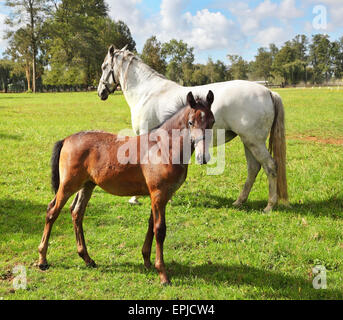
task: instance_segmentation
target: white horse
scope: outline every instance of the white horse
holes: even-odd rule
[[[280,96],[263,86],[253,82],[237,80],[192,87],[185,87],[167,79],[145,64],[125,47],[120,50],[111,45],[102,66],[102,75],[98,88],[98,95],[102,100],[106,100],[109,94],[114,92],[119,84],[131,110],[132,127],[136,135],[145,133],[165,121],[172,113],[176,112],[181,104],[175,97],[184,97],[190,91],[199,96],[204,96],[211,89],[214,94],[214,102],[212,106],[212,110],[215,117],[215,124],[213,129],[225,129],[226,143],[238,135],[243,141],[247,163],[248,176],[241,193],[233,205],[239,206],[246,201],[259,171],[262,166],[268,177],[269,183],[269,197],[268,204],[264,211],[268,213],[277,203],[279,199],[288,204],[286,173],[286,150],[284,120],[284,109]],[[266,141],[269,134],[269,152],[266,146]],[[129,202],[136,202],[135,198]],[[270,152],[273,152],[273,159]],[[169,108],[174,105],[174,109]]]

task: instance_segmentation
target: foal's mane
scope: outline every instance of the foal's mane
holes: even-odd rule
[[[162,123],[150,130],[151,131],[156,130],[160,128],[173,118],[177,116],[184,111],[184,109],[188,107],[188,102],[187,104],[186,98],[182,97],[177,98],[178,102],[175,106],[176,107],[169,110],[167,112],[166,111],[167,117]],[[201,96],[196,95],[194,98],[197,104],[200,104],[204,106],[207,106],[207,101],[201,98],[199,97]],[[176,109],[178,111],[174,112],[176,111],[172,111]]]

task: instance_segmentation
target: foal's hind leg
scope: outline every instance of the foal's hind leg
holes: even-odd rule
[[[61,210],[71,195],[71,193],[65,193],[63,188],[59,188],[59,189],[54,199],[49,203],[47,211],[45,226],[41,242],[38,248],[39,252],[39,268],[43,270],[47,269],[48,265],[46,257],[47,253],[49,237],[50,237],[51,231],[53,224],[56,220]]]
[[[270,212],[277,203],[278,199],[277,194],[277,171],[276,164],[274,160],[268,151],[264,142],[258,143],[248,143],[244,142],[247,146],[253,155],[256,159],[262,166],[267,175],[269,183],[269,195],[268,204],[264,211],[265,212]]]
[[[252,187],[255,181],[256,177],[260,170],[261,166],[260,164],[255,158],[247,147],[248,146],[244,145],[246,160],[247,160],[247,164],[248,176],[242,191],[238,198],[233,204],[233,205],[238,207],[239,206],[246,201],[248,197]]]
[[[95,186],[96,185],[90,182],[85,184],[83,188],[78,192],[70,208],[71,213],[76,237],[77,246],[77,250],[79,255],[85,262],[87,266],[95,267],[96,265],[94,261],[90,258],[86,247],[82,223],[86,207],[89,200],[90,199]]]
[[[153,214],[151,210],[151,214],[149,220],[149,224],[148,229],[145,240],[142,250],[143,260],[144,258],[144,264],[146,268],[150,268],[151,264],[150,258],[151,254],[151,249],[153,240],[154,232],[154,223]]]

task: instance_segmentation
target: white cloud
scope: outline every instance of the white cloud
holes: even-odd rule
[[[137,8],[138,0],[128,0],[124,2],[109,0],[111,16],[115,19],[121,19],[127,23],[138,45],[138,49],[141,49],[146,39],[152,35],[156,35],[160,41],[165,42],[174,38],[178,40],[181,39],[197,50],[207,50],[229,48],[237,48],[237,42],[240,38],[239,33],[233,21],[228,19],[220,12],[211,12],[207,9],[198,10],[194,15],[189,12],[184,12],[186,6],[189,1],[177,0],[162,0],[159,13],[154,16],[145,19],[143,15]]]
[[[283,28],[279,27],[268,27],[268,28],[258,31],[254,39],[255,42],[264,47],[267,47],[269,44],[273,43],[277,45],[283,44],[286,41],[290,39],[289,36],[288,32]]]
[[[280,6],[277,11],[277,16],[281,18],[281,19],[285,19],[287,20],[299,18],[303,16],[304,14],[304,12],[296,7],[295,0],[283,0],[280,5]]]
[[[280,4],[270,1],[272,0],[264,0],[258,4],[255,8],[250,7],[248,3],[240,1],[229,5],[229,10],[237,19],[240,25],[242,32],[247,36],[253,36],[255,41],[265,45],[268,40],[279,44],[281,40],[286,38],[286,29],[289,35],[292,31],[290,25],[292,20],[303,16],[304,12],[296,7],[295,0],[283,0]],[[280,22],[287,27],[282,29],[281,29]]]
[[[134,39],[138,45],[142,45],[144,40],[152,35],[156,27],[156,26],[152,21],[145,19],[142,12],[136,7],[142,0],[127,0],[123,1],[111,0],[106,0],[110,8],[110,15],[113,19],[117,20],[121,20],[125,22],[129,27]]]
[[[230,42],[235,42],[235,38],[231,35],[235,35],[233,31],[235,28],[234,23],[219,12],[210,12],[206,9],[197,12],[195,16],[193,16],[188,12],[185,16],[189,25],[191,31],[190,34],[189,41],[191,45],[201,50],[216,49],[230,46]]]
[[[174,29],[181,29],[184,25],[184,20],[180,15],[188,1],[178,0],[163,0],[161,3],[160,9],[161,21],[161,26],[166,30],[170,31]]]

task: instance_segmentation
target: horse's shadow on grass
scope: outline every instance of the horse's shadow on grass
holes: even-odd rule
[[[228,197],[224,197],[213,194],[207,194],[204,196],[199,197],[191,193],[183,193],[180,197],[173,199],[172,206],[186,206],[217,209],[224,208],[233,208],[240,211],[244,211],[248,213],[254,211],[263,211],[263,210],[267,204],[267,200],[249,200],[240,207],[236,208],[232,205],[235,199]],[[343,218],[343,197],[339,196],[333,196],[328,199],[320,200],[312,200],[299,203],[290,202],[290,206],[278,205],[276,208],[277,211],[307,215],[322,216],[326,216],[339,219]]]
[[[231,264],[208,263],[194,266],[173,261],[166,264],[167,271],[173,283],[187,286],[194,285],[194,281],[198,281],[203,282],[217,286],[234,286],[236,287],[249,286],[261,289],[261,298],[282,299],[282,298],[293,299],[343,299],[343,291],[336,289],[331,289],[319,290],[313,288],[312,279],[308,279],[304,277],[287,275],[283,273],[239,264]],[[123,263],[98,267],[103,272],[115,272],[152,273],[157,275],[157,271],[153,268],[146,270],[142,264],[136,263]],[[255,295],[250,298],[257,298]]]
[[[45,214],[46,212],[47,204],[41,204],[25,200],[9,199],[0,199],[0,233],[16,233],[20,232],[28,234],[38,234],[43,230]]]
[[[20,140],[22,137],[19,135],[12,134],[2,133],[0,131],[0,141],[1,139],[6,140]]]

